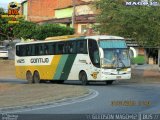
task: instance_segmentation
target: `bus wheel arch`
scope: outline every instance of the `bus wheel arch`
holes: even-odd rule
[[[88,85],[89,81],[88,83],[88,78],[86,72],[83,70],[82,69],[79,73],[79,79],[82,83],[82,85]]]
[[[30,85],[31,84],[33,83],[33,78],[32,74],[30,70],[29,69],[26,73],[26,79]]]
[[[36,83],[40,83],[40,76],[38,71],[36,70],[35,69],[33,76],[33,82]]]

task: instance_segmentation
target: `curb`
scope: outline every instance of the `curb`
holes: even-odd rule
[[[0,108],[0,113],[14,113],[26,111],[29,111],[38,109],[42,109],[47,108],[56,107],[64,105],[74,104],[75,103],[80,102],[91,99],[97,96],[98,96],[99,93],[96,91],[92,89],[89,89],[89,93],[85,94],[81,96],[69,98],[63,98],[63,99],[52,102],[43,103],[31,105],[27,105],[12,107]]]

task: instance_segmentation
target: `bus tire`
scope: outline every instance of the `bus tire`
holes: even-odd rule
[[[32,74],[30,71],[27,71],[26,75],[26,79],[30,85],[31,84],[33,83],[33,79]]]
[[[82,83],[82,85],[88,85],[88,83],[87,74],[83,71],[81,71],[79,75],[79,79]]]
[[[40,83],[40,79],[39,72],[37,71],[35,71],[33,77],[34,84],[35,83]]]
[[[108,80],[110,81],[106,81],[106,85],[111,85],[112,84],[114,80]]]

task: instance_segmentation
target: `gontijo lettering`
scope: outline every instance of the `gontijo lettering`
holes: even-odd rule
[[[49,63],[49,58],[33,58],[29,61],[32,63]]]

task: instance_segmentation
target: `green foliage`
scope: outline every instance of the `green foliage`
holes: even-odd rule
[[[74,29],[70,28],[68,28],[61,26],[57,24],[43,24],[45,25],[41,25],[36,28],[36,33],[34,34],[34,38],[39,40],[43,40],[48,37],[55,36],[70,35],[74,34]]]
[[[33,39],[43,40],[47,37],[57,36],[66,35],[70,35],[74,34],[74,29],[65,27],[55,24],[47,24],[39,25],[35,23],[27,21],[22,20],[24,19],[19,19],[20,23],[18,24],[9,24],[8,25],[6,17],[5,19],[3,18],[4,19],[0,19],[0,40],[10,39],[11,40],[15,38]]]
[[[21,22],[18,24],[8,24],[8,21],[12,19],[10,18],[2,18],[1,15],[8,14],[6,13],[5,13],[3,8],[0,8],[0,37],[0,41],[5,39],[12,40],[15,38],[33,39],[43,40],[47,37],[57,36],[66,35],[70,35],[74,34],[74,29],[66,27],[63,27],[59,25],[55,24],[47,24],[39,25],[35,23],[27,21],[24,21],[23,17],[17,20]]]
[[[135,0],[100,0],[96,2],[96,7],[99,8],[100,13],[97,18],[97,21],[101,24],[97,26],[98,31],[100,31],[100,33],[111,34],[123,36],[127,38],[132,38],[136,40],[137,40],[138,43],[143,46],[152,46],[159,47],[160,45],[160,7],[158,6],[127,6],[125,5],[125,1],[137,1]],[[160,3],[160,0],[154,0],[154,2],[156,1]]]
[[[5,13],[3,8],[0,7],[0,14],[4,14]]]
[[[134,64],[142,65],[145,64],[145,57],[141,55],[136,56],[138,57],[132,58],[131,59],[131,63]]]
[[[21,24],[16,24],[13,28],[13,33],[16,38],[21,38],[21,37],[25,39],[30,39],[34,37],[32,36],[34,36],[36,32],[36,28],[39,26],[35,23],[30,22],[21,20],[20,23]]]

